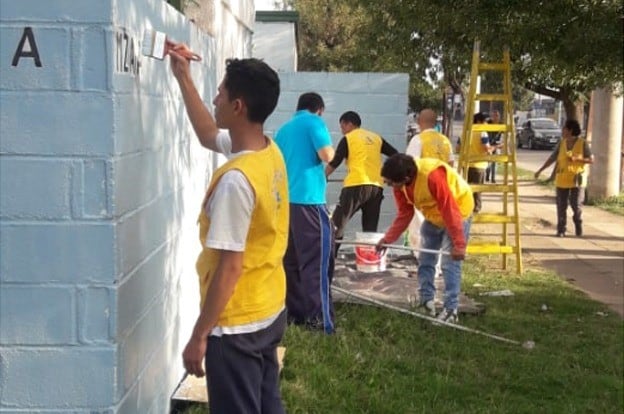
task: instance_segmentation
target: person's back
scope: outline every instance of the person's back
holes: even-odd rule
[[[344,135],[346,136],[348,148],[348,156],[346,162],[348,172],[344,182],[344,187],[369,184],[375,185],[382,187],[383,185],[380,172],[382,165],[382,153],[381,151],[383,140],[379,135],[371,131],[362,128],[358,128]]]
[[[333,230],[326,204],[326,182],[323,162],[330,162],[334,156],[331,137],[327,128],[320,116],[324,109],[324,103],[321,96],[313,92],[302,94],[299,98],[295,115],[276,132],[275,141],[282,153],[286,164],[288,179],[290,201],[289,205],[290,219],[288,237],[288,246],[283,260],[287,281],[286,305],[290,322],[322,330],[327,333],[334,333],[333,307],[330,288],[333,272],[333,257],[330,253],[333,246]]]
[[[329,134],[328,130],[320,116],[304,109],[297,111],[293,118],[284,124],[275,134],[275,140],[282,153],[287,166],[290,198],[290,203],[303,204],[326,204],[326,184],[323,161],[319,157],[317,153],[319,149],[328,145],[326,138]]]
[[[453,161],[453,150],[449,139],[444,135],[432,129],[428,129],[420,133],[421,147],[421,158],[434,158],[452,165]]]

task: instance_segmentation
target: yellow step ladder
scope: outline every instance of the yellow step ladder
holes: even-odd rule
[[[473,225],[486,224],[501,224],[501,236],[493,240],[490,234],[486,240],[470,241],[466,252],[470,254],[502,254],[502,267],[507,270],[508,254],[515,254],[517,273],[523,272],[520,234],[516,161],[516,140],[514,124],[509,50],[505,48],[502,62],[490,63],[481,62],[480,44],[477,40],[474,45],[469,90],[466,102],[466,110],[461,140],[459,162],[458,168],[464,178],[467,178],[469,163],[481,161],[496,162],[502,169],[502,184],[470,184],[473,192],[500,194],[501,198],[501,210],[494,212],[481,212],[473,216]],[[471,155],[469,150],[474,136],[479,140],[481,132],[501,132],[501,154]],[[476,101],[502,102],[501,124],[473,124]],[[478,77],[484,71],[496,71],[502,73],[502,93],[477,93]],[[510,226],[513,226],[513,238],[509,235]]]

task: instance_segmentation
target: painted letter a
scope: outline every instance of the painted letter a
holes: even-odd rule
[[[42,67],[40,58],[34,36],[33,32],[31,27],[25,27],[20,41],[15,52],[12,62],[12,66],[18,66],[19,60],[22,57],[26,57],[33,58],[36,67]],[[24,50],[24,47],[27,40],[29,45],[28,50]]]

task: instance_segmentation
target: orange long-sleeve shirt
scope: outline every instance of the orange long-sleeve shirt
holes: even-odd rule
[[[429,174],[428,181],[428,186],[431,193],[436,202],[446,228],[455,248],[463,251],[466,247],[466,242],[463,231],[463,219],[457,203],[453,197],[448,185],[446,175],[446,171],[444,167],[439,167]],[[415,179],[411,184],[402,188],[394,188],[393,192],[398,212],[392,224],[385,234],[384,239],[386,243],[392,243],[398,239],[408,226],[414,215],[414,209],[413,200]]]

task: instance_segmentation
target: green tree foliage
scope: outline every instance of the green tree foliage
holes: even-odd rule
[[[368,36],[373,19],[366,8],[359,5],[356,0],[287,0],[275,2],[276,8],[286,10],[297,10],[300,16],[298,29],[299,49],[298,67],[300,71],[381,72],[404,72],[410,74],[410,107],[416,110],[426,107],[438,108],[441,103],[441,93],[433,86],[435,82],[426,80],[415,65],[413,60],[391,54],[371,53]]]
[[[469,70],[474,39],[480,39],[483,58],[487,60],[499,60],[504,46],[510,47],[513,64],[512,72],[516,82],[534,91],[563,101],[568,117],[576,116],[575,103],[596,87],[608,87],[622,80],[623,73],[622,28],[622,0],[455,0],[451,2],[440,0],[418,1],[384,0],[382,8],[377,0],[357,0],[358,5],[367,9],[372,20],[366,41],[371,48],[371,54],[390,61],[405,60],[417,66],[422,75],[443,74],[445,83],[458,90]]]

